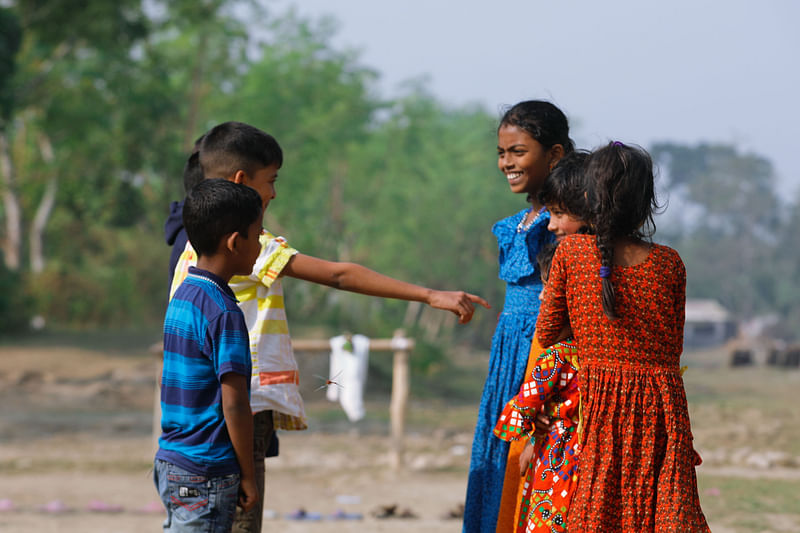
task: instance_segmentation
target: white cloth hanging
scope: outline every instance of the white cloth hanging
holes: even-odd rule
[[[363,335],[356,334],[351,336],[342,335],[331,338],[330,343],[331,348],[330,361],[329,380],[336,383],[330,383],[327,388],[326,396],[329,401],[339,401],[350,422],[354,422],[363,418],[365,413],[363,398],[364,387],[366,382],[369,350],[369,339]]]

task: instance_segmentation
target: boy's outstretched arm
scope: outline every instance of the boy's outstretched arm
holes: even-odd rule
[[[253,420],[247,387],[249,377],[233,372],[228,372],[222,376],[221,383],[223,413],[228,431],[241,471],[239,504],[245,512],[253,508],[259,500],[259,496],[255,476],[255,471],[253,455]]]
[[[423,302],[435,308],[451,311],[459,317],[459,322],[464,324],[470,321],[474,312],[474,304],[479,304],[490,309],[488,302],[479,296],[460,291],[440,291],[401,281],[384,275],[354,263],[328,261],[298,253],[292,257],[282,271],[285,275],[343,290],[367,295]]]

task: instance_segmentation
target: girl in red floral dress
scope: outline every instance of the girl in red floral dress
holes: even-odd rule
[[[653,213],[656,208],[652,162],[645,150],[613,142],[591,154],[586,169],[590,184],[589,199],[595,210],[593,224],[596,235],[570,235],[562,241],[555,254],[536,328],[537,340],[546,347],[558,340],[562,327],[569,323],[581,352],[580,384],[582,407],[580,474],[568,517],[570,532],[709,532],[699,501],[695,469],[701,460],[693,448],[687,402],[678,363],[682,350],[685,303],[685,268],[676,250],[648,241],[654,230]]]

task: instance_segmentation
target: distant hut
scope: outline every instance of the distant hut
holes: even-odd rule
[[[727,310],[715,300],[707,299],[687,299],[684,333],[684,346],[692,348],[698,348],[719,346],[737,335],[737,325]]]

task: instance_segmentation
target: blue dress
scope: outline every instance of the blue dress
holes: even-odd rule
[[[492,340],[488,374],[483,391],[473,443],[464,515],[463,533],[495,532],[502,493],[509,444],[493,436],[493,429],[506,402],[518,392],[523,380],[540,304],[539,297],[542,287],[536,256],[544,244],[554,240],[553,234],[547,230],[550,216],[547,211],[540,212],[529,229],[517,229],[528,211],[527,209],[496,223],[492,230],[498,241],[499,251],[499,277],[506,282],[506,298]]]

